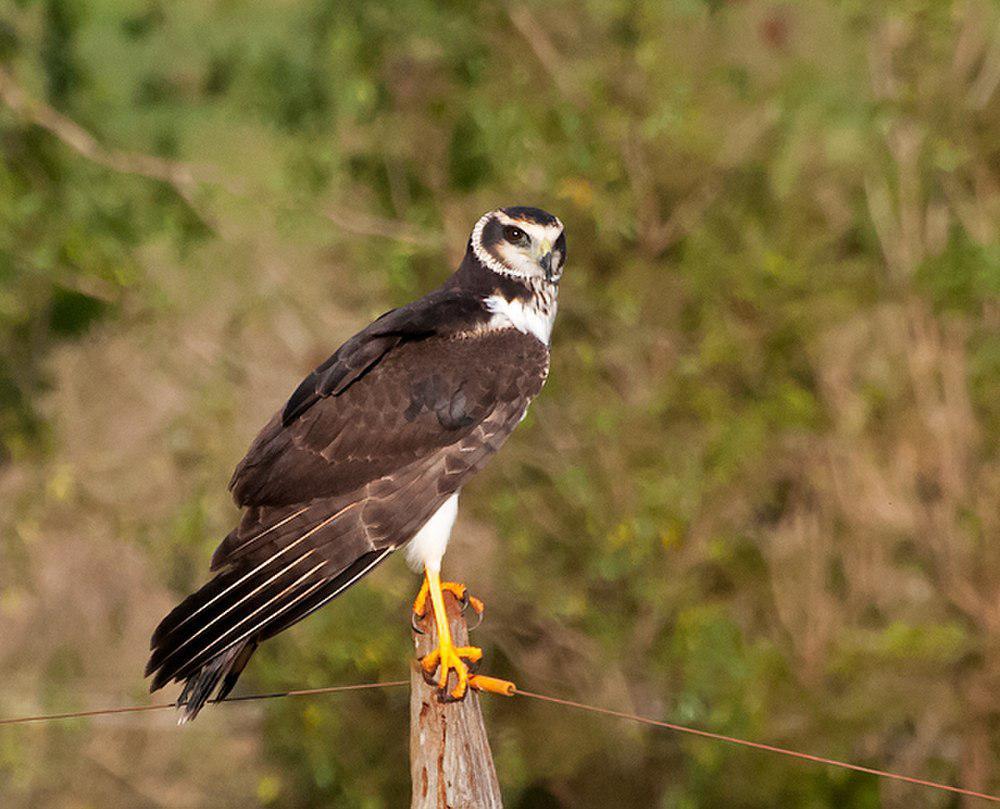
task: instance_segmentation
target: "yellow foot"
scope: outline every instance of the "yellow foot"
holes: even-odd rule
[[[477,647],[457,647],[449,643],[440,643],[438,648],[421,658],[420,663],[425,680],[432,685],[436,685],[439,691],[439,699],[444,702],[462,700],[466,694],[474,668],[482,658],[482,650]],[[455,686],[449,691],[449,682],[452,672],[456,675],[457,681]]]
[[[441,583],[441,590],[450,592],[462,606],[464,611],[466,605],[471,606],[475,613],[480,616],[483,614],[485,607],[484,603],[476,597],[469,594],[466,585],[459,583],[446,581]],[[426,577],[414,601],[412,610],[415,617],[420,620],[426,616],[430,590]]]

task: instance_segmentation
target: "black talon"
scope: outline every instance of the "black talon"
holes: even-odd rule
[[[411,611],[411,627],[413,631],[421,635],[426,634],[424,630],[419,626],[418,622],[422,620],[424,616],[419,616],[414,612]]]
[[[477,620],[475,624],[471,626],[469,626],[467,631],[471,632],[477,629],[481,624],[483,620],[483,612],[474,610],[477,616]]]
[[[439,690],[437,697],[438,701],[443,704],[447,704],[459,702],[464,698],[469,686],[467,686],[466,690],[461,697],[455,697],[447,687],[443,690]]]
[[[437,687],[437,683],[435,675],[436,669],[432,672],[427,672],[422,665],[422,659],[420,659],[421,664],[420,669],[424,680],[428,685]]]

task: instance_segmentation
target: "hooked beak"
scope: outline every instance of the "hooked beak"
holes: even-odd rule
[[[538,261],[545,274],[546,280],[550,282],[553,281],[552,264],[552,252],[551,245],[547,240],[538,246]]]
[[[552,251],[546,253],[540,258],[539,262],[545,274],[546,280],[551,282],[553,280],[552,269]]]

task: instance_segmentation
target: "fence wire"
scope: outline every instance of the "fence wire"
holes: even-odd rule
[[[985,793],[889,771],[882,770],[753,741],[725,735],[687,726],[535,692],[517,689],[513,695],[559,706],[566,707],[715,741],[741,746],[765,752],[852,771],[1000,804],[1000,796]],[[344,685],[226,697],[222,700],[210,700],[214,704],[246,702],[294,697],[303,697],[377,689],[398,688],[409,684],[409,680],[390,681]],[[0,727],[132,713],[159,711],[179,707],[176,702],[17,717],[0,719]]]

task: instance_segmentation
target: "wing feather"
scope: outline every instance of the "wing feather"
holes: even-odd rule
[[[544,378],[547,350],[535,339],[514,331],[463,337],[430,337],[401,343],[381,358],[378,364],[341,393],[318,399],[304,412],[286,425],[276,414],[233,474],[231,489],[239,505],[282,507],[320,497],[341,496],[461,440],[502,402],[528,401],[536,394]]]
[[[236,502],[246,508],[239,524],[220,545],[211,559],[216,576],[167,615],[153,634],[147,675],[153,675],[152,691],[172,680],[185,681],[183,718],[193,717],[215,689],[227,693],[259,643],[307,616],[347,589],[413,536],[439,506],[480,469],[511,433],[544,381],[548,365],[548,350],[534,338],[513,331],[441,336],[432,332],[426,311],[386,315],[348,343],[300,385],[284,409],[267,424],[234,473],[231,486]]]

